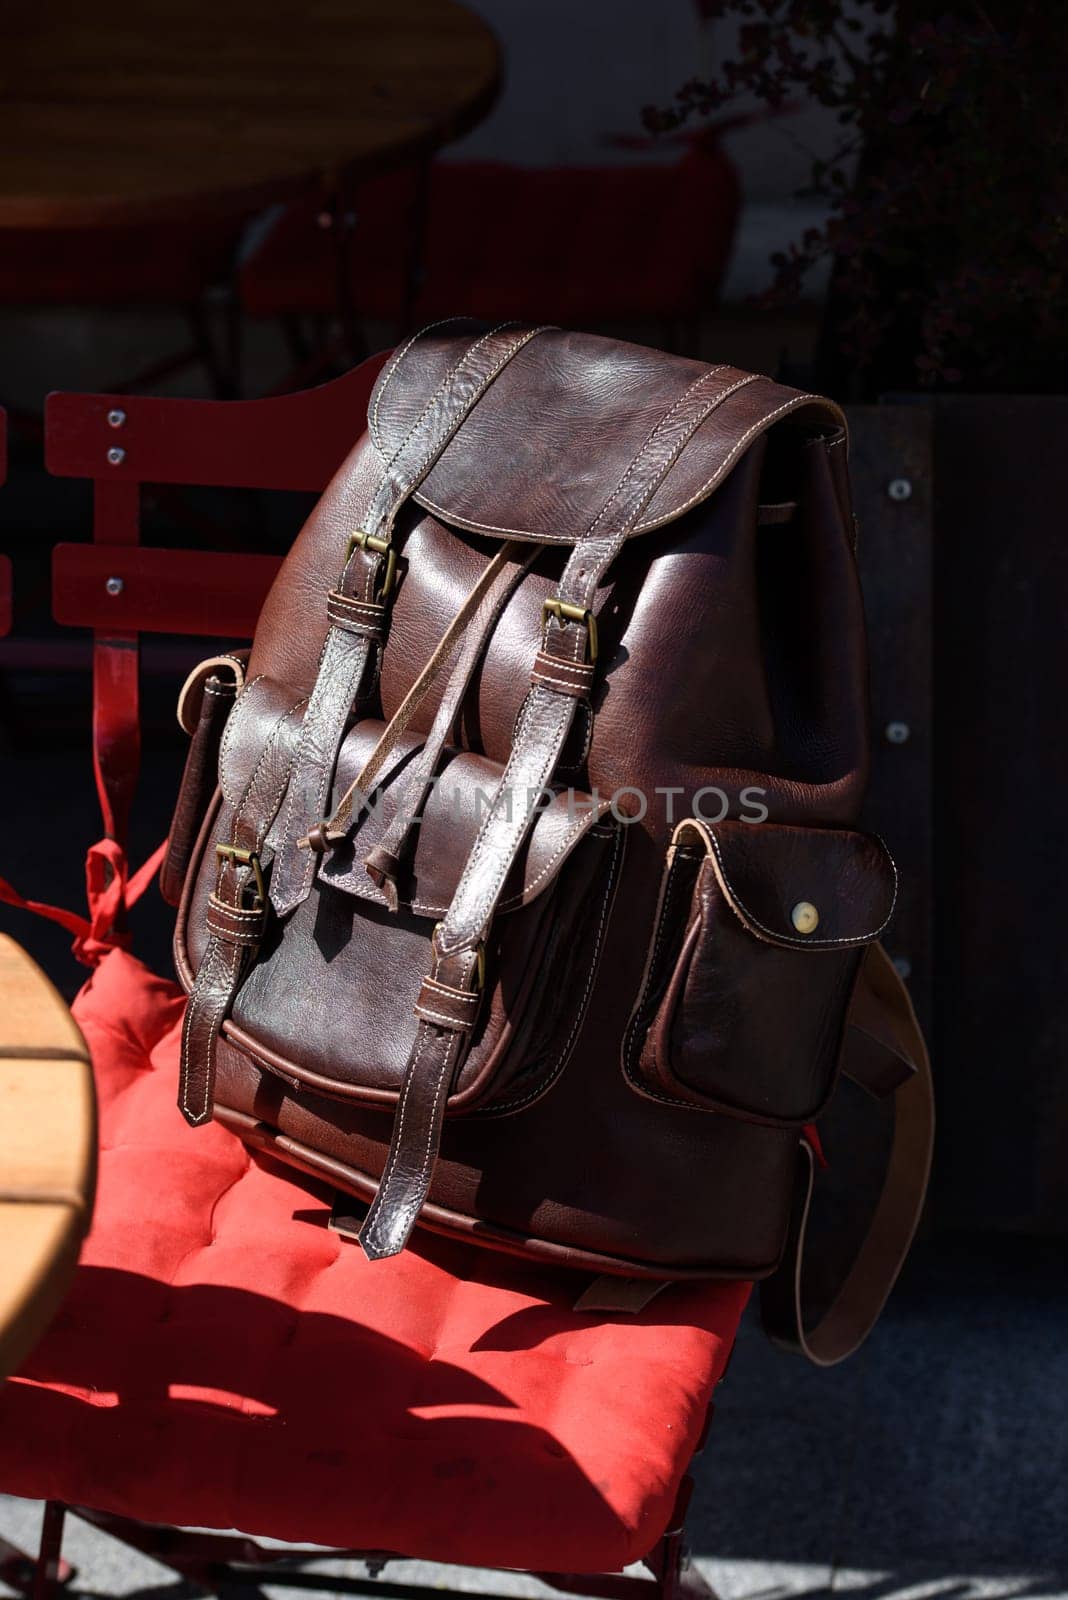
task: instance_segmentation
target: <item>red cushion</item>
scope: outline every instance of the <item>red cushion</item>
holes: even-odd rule
[[[488,319],[524,317],[579,325],[690,316],[709,306],[727,263],[740,202],[735,171],[719,147],[701,146],[673,165],[630,165],[535,170],[494,163],[442,163],[431,170],[424,279],[412,313],[413,325],[471,310]],[[293,208],[245,263],[240,280],[243,304],[255,314],[334,309],[336,299],[332,235],[318,227],[315,208]],[[355,200],[356,226],[352,243],[352,297],[359,314],[393,321],[402,315],[415,177],[404,171],[366,183]]]
[[[17,1494],[80,1503],[150,1521],[200,1525],[472,1564],[587,1571],[615,1569],[649,1551],[665,1527],[748,1294],[746,1284],[672,1286],[636,1317],[573,1313],[576,1278],[420,1234],[417,1249],[375,1265],[326,1229],[328,1190],[256,1158],[219,1126],[188,1130],[173,1104],[182,997],[126,953],[115,950],[98,968],[74,1006],[93,1053],[100,1091],[102,1156],[97,1214],[71,1296],[24,1371],[0,1390],[0,1488]]]

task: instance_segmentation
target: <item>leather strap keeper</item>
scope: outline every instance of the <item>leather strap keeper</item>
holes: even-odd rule
[[[531,676],[532,684],[545,687],[576,699],[588,699],[593,685],[595,664],[569,661],[548,653],[543,648],[536,656]]]
[[[226,905],[214,893],[209,898],[205,921],[210,935],[224,939],[229,943],[252,947],[258,946],[262,940],[266,926],[267,910],[266,905],[253,908],[237,908]]]
[[[386,607],[380,603],[363,601],[343,594],[335,589],[328,593],[326,609],[328,618],[331,624],[346,631],[377,640],[383,639],[385,631]]]
[[[381,888],[386,881],[395,882],[399,876],[401,868],[401,861],[396,855],[380,846],[375,846],[369,853],[364,864],[367,872],[374,883]]]
[[[424,979],[414,1008],[416,1015],[438,1027],[454,1031],[466,1031],[474,1027],[482,997],[479,991],[462,990],[443,984],[429,976]]]

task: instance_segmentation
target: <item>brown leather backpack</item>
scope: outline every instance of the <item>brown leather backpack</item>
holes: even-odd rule
[[[193,737],[163,881],[179,908],[175,959],[188,995],[179,1104],[192,1125],[215,1116],[246,1140],[370,1203],[359,1238],[372,1259],[400,1252],[415,1224],[598,1275],[584,1305],[625,1305],[672,1278],[765,1278],[764,1311],[775,1335],[827,1363],[847,1354],[875,1319],[908,1247],[924,1194],[932,1136],[928,1065],[910,1004],[877,939],[894,909],[896,870],[881,841],[854,830],[868,771],[867,680],[842,414],[833,403],[753,375],[582,334],[460,320],[426,329],[387,362],[372,397],[367,428],[310,518],[265,602],[250,657],[214,657],[186,683],[179,715]],[[840,1074],[866,1091],[830,1139],[824,1240],[802,1279],[800,1261],[825,1115]]]

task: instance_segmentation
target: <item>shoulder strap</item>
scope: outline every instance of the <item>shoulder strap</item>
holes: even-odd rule
[[[396,557],[390,542],[397,515],[496,376],[541,329],[509,323],[490,330],[465,348],[384,463],[384,471],[361,528],[350,537],[337,586],[327,597],[328,632],[304,722],[287,793],[281,838],[272,873],[270,899],[277,914],[286,915],[307,897],[318,862],[312,851],[299,849],[299,839],[323,817],[338,750],[348,717],[375,649],[385,641]],[[381,389],[396,369],[401,357],[385,373]]]
[[[787,1244],[779,1270],[761,1285],[761,1316],[766,1331],[775,1344],[803,1355],[819,1367],[836,1364],[855,1351],[874,1326],[893,1287],[915,1233],[923,1207],[930,1168],[934,1127],[933,1087],[927,1050],[908,993],[882,946],[875,943],[865,954],[851,1005],[843,1057],[843,1072],[880,1099],[892,1098],[893,1130],[885,1176],[866,1234],[850,1260],[837,1260],[840,1229],[834,1229],[818,1247],[810,1241],[813,1199],[818,1186],[813,1148],[805,1141]]]

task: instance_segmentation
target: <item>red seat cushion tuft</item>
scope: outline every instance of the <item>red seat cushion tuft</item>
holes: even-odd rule
[[[747,1285],[672,1286],[636,1317],[574,1313],[575,1278],[428,1236],[399,1258],[374,1264],[326,1228],[329,1191],[259,1159],[219,1126],[188,1130],[174,1105],[182,997],[126,953],[115,950],[98,968],[74,1005],[94,1058],[100,1094],[102,1151],[97,1215],[71,1295],[43,1343],[0,1395],[0,1488],[17,1494],[80,1503],[150,1521],[222,1527],[336,1546],[391,1549],[427,1558],[487,1565],[586,1571],[615,1569],[649,1551],[664,1529],[747,1296]]]

